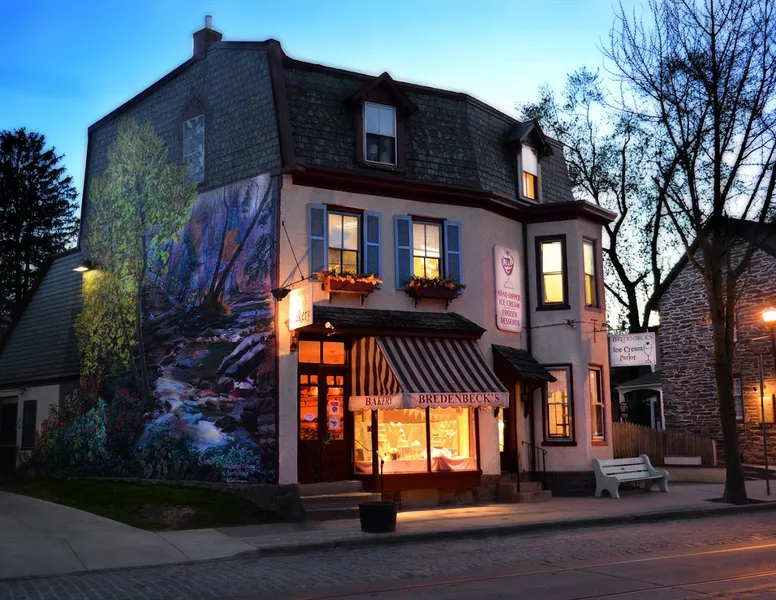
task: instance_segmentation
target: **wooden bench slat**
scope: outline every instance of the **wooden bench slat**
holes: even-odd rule
[[[618,488],[621,482],[649,481],[658,480],[661,491],[667,491],[668,472],[653,469],[647,455],[642,455],[638,457],[619,459],[613,459],[607,460],[593,459],[594,469],[596,476],[596,496],[600,496],[604,490],[608,490],[613,498],[619,498]]]

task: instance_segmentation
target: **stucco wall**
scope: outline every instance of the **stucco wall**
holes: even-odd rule
[[[445,311],[444,302],[422,301],[415,308],[413,301],[404,291],[395,289],[394,230],[393,215],[407,214],[461,221],[463,281],[467,287],[464,293],[451,303],[449,310],[465,317],[486,329],[479,343],[488,363],[492,364],[492,343],[521,348],[526,348],[526,335],[499,331],[495,324],[495,279],[493,249],[495,243],[517,249],[519,270],[524,271],[522,225],[481,209],[451,206],[296,186],[286,177],[281,194],[281,218],[285,223],[304,276],[309,275],[308,258],[307,206],[310,202],[378,211],[382,213],[382,288],[367,298],[363,308],[403,310]],[[279,415],[280,483],[296,482],[296,401],[297,356],[290,354],[290,335],[284,324],[288,317],[288,302],[279,302],[278,309],[280,370],[280,411]],[[585,366],[594,359],[607,366],[605,333],[598,333],[598,344],[592,344],[592,329],[555,328],[534,331],[533,353],[539,361],[548,363],[569,362]],[[589,447],[582,440],[588,436],[582,424],[587,420],[586,404],[577,400],[575,407],[580,445],[576,447],[552,449],[554,469],[590,469]],[[488,411],[480,416],[480,453],[482,470],[486,474],[500,473],[497,420]],[[280,242],[280,263],[279,284],[295,281],[300,277],[284,234]],[[542,231],[572,234],[581,242],[581,224],[575,221],[530,226],[529,235],[541,235]],[[581,297],[581,276],[579,267],[572,266],[577,256],[569,252],[571,298]],[[334,296],[331,305],[360,308],[358,299]],[[575,370],[575,399],[584,397],[586,377],[579,377]],[[315,301],[329,303],[328,294],[315,285]],[[600,239],[600,228],[590,223],[584,234]],[[528,278],[531,302],[535,301],[535,273]],[[608,367],[605,367],[604,388],[608,391]],[[546,322],[557,321],[560,314],[545,317]],[[521,431],[518,438],[528,440],[527,431]],[[579,315],[579,303],[572,300],[575,310]],[[541,440],[540,422],[536,432]],[[532,260],[531,239],[528,252]]]
[[[51,405],[58,407],[60,403],[60,384],[24,388],[20,390],[0,390],[0,403],[5,404],[17,402],[16,439],[16,444],[17,448],[21,448],[22,438],[22,430],[23,408],[25,401],[37,401],[36,416],[36,435],[40,433],[40,427],[44,420],[48,417]]]
[[[659,335],[660,359],[662,368],[666,429],[709,437],[716,439],[719,458],[724,458],[713,364],[712,336],[708,306],[702,276],[689,264],[678,275],[659,302],[661,325]],[[739,440],[745,462],[761,463],[763,458],[759,382],[758,354],[764,357],[766,412],[766,421],[772,421],[771,395],[776,393],[776,381],[768,331],[762,321],[761,313],[763,309],[776,303],[776,258],[758,249],[752,257],[749,268],[740,281],[740,295],[736,310],[738,337],[734,358],[734,375],[741,375],[744,394],[744,422],[739,424]],[[738,262],[743,246],[735,251],[734,264]],[[772,460],[776,459],[776,449],[769,451]]]

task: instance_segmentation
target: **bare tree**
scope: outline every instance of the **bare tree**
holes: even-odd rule
[[[773,108],[776,101],[776,3],[770,0],[651,0],[648,23],[619,9],[606,54],[636,100],[631,107],[633,116],[654,127],[667,142],[676,160],[676,174],[669,183],[663,207],[671,227],[683,244],[690,264],[702,275],[705,285],[713,343],[714,365],[726,464],[725,501],[744,504],[747,500],[740,457],[732,388],[733,337],[735,305],[741,275],[746,271],[755,248],[752,243],[742,246],[714,224],[725,216],[762,222],[767,221],[776,182],[776,115]],[[695,240],[697,252],[690,250]]]
[[[518,109],[523,119],[536,119],[547,133],[564,144],[569,174],[576,196],[593,202],[616,213],[616,219],[605,226],[607,244],[603,249],[606,260],[605,288],[624,314],[621,326],[632,331],[646,330],[653,305],[655,292],[664,277],[670,254],[667,250],[676,246],[675,241],[661,224],[666,215],[663,207],[666,190],[676,168],[675,162],[664,163],[663,146],[648,124],[642,123],[633,115],[616,109],[599,75],[583,67],[568,75],[566,86],[559,94],[547,86],[541,87],[538,102],[522,104]]]

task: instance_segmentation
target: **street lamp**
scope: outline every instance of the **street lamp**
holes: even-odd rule
[[[763,357],[759,354],[760,389],[761,401],[763,445],[766,474],[766,483],[767,493],[770,497],[770,473],[768,469],[767,438],[767,433],[765,424],[764,403],[764,382]],[[776,308],[769,307],[761,312],[763,320],[770,331],[771,344],[772,348],[772,356],[774,363],[774,376],[776,376]]]
[[[772,355],[774,362],[774,375],[776,375],[776,307],[769,307],[761,312],[763,320],[770,331],[772,351]]]

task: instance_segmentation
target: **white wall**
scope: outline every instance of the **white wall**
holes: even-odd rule
[[[59,407],[60,388],[59,384],[50,385],[22,388],[18,390],[0,390],[0,403],[4,404],[16,402],[17,406],[16,439],[17,448],[21,448],[22,436],[22,428],[23,410],[24,402],[33,400],[37,401],[36,424],[36,431],[39,435],[41,425],[48,416],[51,405]]]
[[[451,303],[449,311],[457,313],[486,329],[479,343],[488,363],[492,364],[492,343],[519,348],[526,348],[525,335],[500,331],[496,327],[494,244],[508,246],[518,251],[517,266],[523,271],[522,224],[481,209],[421,202],[297,186],[286,175],[281,193],[280,218],[284,221],[302,270],[300,276],[284,233],[280,241],[280,286],[309,275],[307,205],[312,203],[379,211],[382,215],[382,288],[369,296],[363,308],[441,312],[445,311],[444,302],[423,300],[416,306],[403,290],[395,290],[394,237],[393,215],[410,215],[461,221],[463,283],[467,286],[463,294]],[[297,441],[296,404],[297,356],[290,353],[290,335],[285,324],[288,317],[288,301],[276,303],[279,328],[279,420],[280,484],[297,482]],[[553,328],[534,332],[533,353],[541,363],[571,362],[587,366],[591,353],[584,353],[580,329]],[[482,471],[487,474],[500,473],[497,420],[489,410],[480,414],[480,455]],[[572,236],[581,243],[580,223],[576,221],[530,225],[530,235],[567,233],[570,250]],[[589,464],[588,447],[581,443],[579,448],[565,448],[553,454],[566,457],[557,464],[557,468],[577,469]],[[581,292],[581,272],[575,265],[570,271],[570,287],[577,297]],[[334,296],[330,305],[360,308],[360,299]],[[533,325],[559,319],[557,313],[536,317],[532,310]],[[523,280],[531,286],[530,299],[535,304],[535,274],[532,270]],[[329,296],[316,285],[314,291],[315,302],[329,303]],[[582,398],[584,383],[575,373],[575,397]],[[600,240],[600,227],[589,223],[594,235],[585,230],[584,234]],[[606,349],[606,334],[598,334],[598,345]],[[529,241],[529,261],[532,261],[532,237]],[[584,411],[584,403],[577,402],[577,411]],[[587,434],[580,431],[577,435],[581,442]],[[580,303],[572,301],[578,315]],[[521,439],[528,439],[527,433],[521,432]],[[536,436],[541,437],[541,421]],[[569,264],[574,263],[569,252]]]

